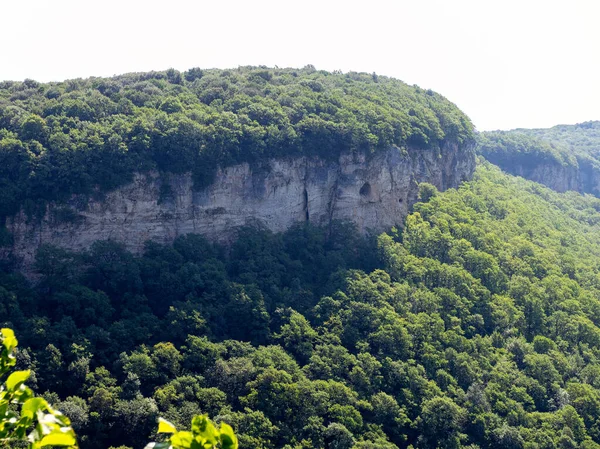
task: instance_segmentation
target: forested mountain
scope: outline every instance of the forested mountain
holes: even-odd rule
[[[37,211],[49,200],[64,200],[75,194],[92,194],[113,189],[130,181],[134,173],[152,170],[175,173],[193,171],[197,188],[211,182],[216,167],[289,155],[315,155],[333,159],[342,152],[373,152],[391,147],[438,148],[443,141],[464,142],[472,139],[472,126],[468,118],[454,105],[439,94],[386,77],[362,73],[330,73],[308,66],[301,70],[246,67],[229,70],[203,70],[196,68],[182,73],[175,70],[131,74],[107,78],[91,78],[44,84],[31,80],[20,82],[0,82],[0,220],[24,206],[30,213]]]
[[[43,247],[37,255],[38,285],[31,286],[21,275],[5,270],[0,279],[3,323],[15,328],[25,348],[18,356],[18,365],[35,370],[35,387],[70,417],[83,447],[142,446],[150,437],[158,413],[177,424],[188,423],[190,416],[204,410],[234,426],[242,447],[442,448],[597,448],[600,441],[600,199],[575,193],[559,194],[537,184],[506,175],[484,162],[471,182],[442,193],[423,183],[420,200],[402,229],[370,239],[360,238],[345,224],[326,231],[302,225],[282,235],[247,229],[228,251],[191,234],[177,239],[171,247],[149,243],[143,256],[133,256],[112,242],[99,242],[84,254],[71,254],[57,248]]]
[[[479,133],[477,137],[477,151],[487,159],[508,172],[539,182],[559,191],[573,190],[600,196],[600,121],[592,121],[573,125],[559,125],[545,129],[518,129],[510,131],[496,131]]]
[[[158,415],[180,428],[188,428],[192,416],[207,413],[217,422],[232,424],[242,448],[405,449],[600,449],[600,198],[573,192],[561,193],[504,172],[481,158],[473,179],[443,193],[416,176],[431,171],[426,161],[439,158],[440,179],[450,178],[460,159],[449,159],[443,150],[451,142],[455,151],[468,153],[467,173],[473,172],[473,125],[452,103],[436,93],[373,74],[322,72],[308,66],[301,70],[248,67],[231,70],[166,71],[42,84],[31,80],[0,83],[0,221],[20,212],[26,222],[41,221],[50,204],[101,201],[142,173],[171,177],[191,171],[197,194],[212,181],[218,168],[241,162],[258,165],[268,159],[312,156],[330,162],[344,153],[391,164],[409,160],[402,185],[392,170],[374,170],[388,185],[405,186],[413,193],[391,198],[399,213],[399,226],[379,235],[358,232],[355,224],[331,219],[321,228],[309,221],[309,181],[296,191],[304,220],[281,234],[256,226],[239,228],[236,238],[224,246],[192,232],[172,238],[167,245],[148,240],[141,253],[133,253],[116,240],[98,240],[80,253],[46,244],[42,234],[25,233],[40,247],[26,277],[10,257],[0,261],[0,326],[13,329],[20,341],[14,368],[31,371],[30,387],[68,417],[82,449],[141,448],[154,439]],[[595,193],[598,122],[590,122],[572,127],[478,134],[479,152],[504,169],[552,185],[555,189]],[[382,203],[377,184],[362,180],[372,172],[354,160],[352,172],[326,161],[337,175],[329,188],[335,197],[347,181],[347,208]],[[132,220],[138,197],[123,198],[121,203],[106,204]],[[2,345],[14,349],[14,336],[3,329]],[[177,202],[166,182],[160,201]],[[21,391],[14,377],[0,395]],[[77,222],[66,207],[56,221]],[[0,228],[0,246],[10,244],[12,235]],[[332,178],[322,164],[314,167],[324,180]],[[1,404],[0,417],[5,422],[13,411]],[[163,216],[150,224],[164,230]]]
[[[561,145],[575,155],[592,158],[598,162],[600,159],[600,121],[590,121],[572,125],[558,125],[550,128],[530,129],[516,129],[515,132],[522,133],[531,136],[537,137],[553,143]]]

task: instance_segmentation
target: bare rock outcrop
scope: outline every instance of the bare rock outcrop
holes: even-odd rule
[[[335,162],[313,157],[271,159],[258,165],[240,164],[219,169],[213,184],[202,190],[195,190],[191,174],[161,176],[156,173],[137,174],[132,183],[107,194],[100,200],[73,198],[66,204],[49,204],[42,220],[29,218],[23,212],[6,220],[6,226],[15,239],[12,247],[5,249],[27,266],[31,264],[38,246],[46,243],[73,250],[83,250],[98,240],[113,239],[123,243],[133,252],[140,252],[148,239],[166,243],[182,234],[198,233],[219,241],[229,240],[242,225],[259,225],[276,232],[283,231],[298,222],[306,221],[325,226],[333,220],[351,220],[361,232],[383,231],[401,223],[417,198],[419,182],[428,182],[443,190],[457,186],[460,182],[471,178],[475,165],[473,151],[453,143],[447,143],[439,150],[407,149],[392,148],[372,155],[356,154],[342,154]]]
[[[574,163],[562,163],[550,158],[531,157],[527,159],[520,157],[511,158],[505,157],[498,157],[492,154],[484,154],[485,158],[492,163],[499,166],[503,171],[544,185],[558,192],[575,191],[582,193],[588,193],[600,197],[600,167],[591,159],[578,157]]]

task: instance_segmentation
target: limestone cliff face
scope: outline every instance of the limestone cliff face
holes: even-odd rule
[[[155,173],[137,175],[132,183],[107,194],[102,200],[83,201],[75,196],[67,205],[50,204],[42,220],[30,220],[22,213],[7,220],[7,227],[14,237],[14,245],[8,250],[26,266],[32,262],[37,248],[42,244],[47,243],[73,250],[83,250],[97,240],[113,239],[123,243],[134,252],[142,251],[145,241],[170,242],[180,234],[198,233],[219,241],[230,239],[238,228],[245,225],[262,226],[276,232],[285,230],[295,223],[305,221],[324,226],[332,220],[352,220],[361,232],[382,231],[401,223],[418,196],[418,182],[430,182],[442,190],[457,186],[461,181],[470,179],[475,167],[473,152],[454,144],[446,144],[440,151],[410,149],[404,152],[394,147],[371,156],[342,154],[336,162],[307,157],[276,159],[263,162],[260,166],[241,164],[219,169],[213,184],[200,191],[194,190],[191,174],[163,177]]]
[[[555,160],[547,159],[534,158],[525,162],[521,160],[512,160],[504,158],[498,158],[491,155],[484,155],[488,160],[508,173],[539,183],[559,192],[574,191],[581,193],[589,193],[594,195],[600,197],[600,168],[595,166],[591,160],[581,158],[577,160],[577,164],[562,164]]]
[[[536,182],[543,184],[552,189],[561,192],[572,190],[581,191],[581,182],[579,168],[573,165],[562,165],[556,161],[551,160],[547,161],[538,161],[534,164],[500,161],[493,158],[487,158],[491,162],[497,165],[508,173]]]

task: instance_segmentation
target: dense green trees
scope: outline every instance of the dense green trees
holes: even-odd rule
[[[599,156],[598,151],[598,146],[600,143],[600,121],[589,121],[573,125],[558,125],[550,128],[528,129],[519,129],[514,131],[542,139],[546,141],[561,145],[569,149],[570,152],[577,155],[587,156],[597,161]]]
[[[92,78],[45,84],[30,81],[0,83],[0,221],[23,206],[31,214],[46,200],[65,200],[75,193],[90,195],[109,190],[129,181],[134,173],[151,169],[175,172],[193,170],[198,187],[210,183],[216,166],[240,162],[254,162],[265,157],[292,155],[316,155],[333,159],[343,151],[363,151],[368,153],[391,146],[437,149],[446,141],[460,142],[472,140],[472,125],[466,116],[442,96],[390,78],[360,73],[329,73],[308,67],[302,70],[241,67],[233,70],[210,70],[192,69],[182,74],[175,70],[129,74],[106,79]]]
[[[59,447],[78,448],[74,429],[84,429],[89,419],[87,402],[78,397],[69,397],[64,401],[59,402],[60,408],[73,419],[73,428],[68,417],[53,408],[43,397],[34,397],[32,390],[23,383],[31,377],[31,370],[13,371],[17,361],[15,353],[17,341],[11,328],[1,328],[0,333],[0,379],[4,380],[0,388],[0,445],[8,447],[21,447],[27,442],[30,449],[49,447]],[[197,415],[191,418],[191,431],[178,431],[174,425],[162,418],[158,418],[158,434],[169,434],[169,438],[162,442],[148,444],[146,448],[182,449],[203,448],[238,449],[238,440],[231,427],[226,422],[217,427],[208,419],[207,415]],[[126,435],[136,445],[147,433],[138,419],[130,420],[132,416],[136,418],[147,415],[145,408],[149,407],[156,409],[156,405],[138,397],[136,401],[132,401],[124,407],[128,411],[121,418],[113,430],[117,435]],[[110,374],[104,368],[96,369],[98,377],[110,378]],[[205,409],[216,408],[217,404],[203,404]],[[139,431],[141,426],[143,431],[133,439],[131,433]],[[90,404],[94,408],[97,404],[91,399]],[[135,415],[131,414],[131,409],[135,410]],[[41,372],[47,367],[41,366]],[[101,406],[112,406],[106,403]],[[124,404],[117,404],[117,408]],[[152,421],[156,421],[154,415]]]
[[[598,150],[600,143],[600,121],[591,121],[573,125],[558,125],[550,128],[530,129],[517,129],[510,131],[499,131],[483,132],[477,135],[478,151],[490,161],[499,163],[511,160],[515,163],[534,164],[545,161],[553,161],[561,165],[576,167],[584,161],[596,166],[600,160]]]
[[[528,168],[543,163],[552,162],[563,166],[578,167],[576,155],[564,143],[547,140],[523,130],[514,131],[496,131],[484,132],[477,135],[478,152],[491,162],[500,166],[520,165]]]
[[[216,422],[232,425],[243,447],[272,448],[555,448],[576,447],[591,449],[600,447],[600,275],[600,199],[574,193],[560,194],[533,183],[506,175],[485,162],[478,169],[474,180],[453,191],[438,192],[428,184],[421,186],[420,199],[402,227],[373,238],[360,238],[349,226],[340,224],[326,230],[301,225],[281,235],[247,228],[227,251],[193,235],[180,237],[170,246],[149,243],[144,254],[135,257],[113,242],[99,242],[82,255],[47,247],[41,248],[36,266],[41,279],[33,286],[7,267],[0,275],[0,308],[3,322],[19,330],[25,349],[16,356],[19,369],[32,369],[32,384],[69,416],[84,448],[119,446],[142,447],[151,437],[159,414],[179,429],[188,426],[193,417],[210,411]]]
[[[573,125],[559,125],[545,129],[519,129],[508,131],[498,131],[477,133],[477,151],[489,161],[499,166],[504,170],[544,184],[561,191],[570,189],[593,194],[600,197],[600,191],[597,185],[600,167],[600,121],[592,121]]]

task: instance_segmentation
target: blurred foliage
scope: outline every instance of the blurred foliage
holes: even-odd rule
[[[167,441],[162,443],[151,443],[146,446],[146,449],[194,449],[198,448],[207,449],[217,448],[222,449],[238,449],[238,441],[231,427],[227,424],[223,423],[218,427],[211,422],[206,415],[193,417],[191,424],[191,431],[178,431],[174,425],[163,419],[159,419],[158,430],[158,434],[167,434],[171,435]]]
[[[76,438],[68,418],[58,411],[52,408],[44,398],[34,396],[33,391],[23,383],[29,379],[31,374],[30,370],[14,370],[17,360],[15,353],[18,342],[12,330],[8,328],[1,328],[0,333],[0,378],[4,381],[0,388],[0,445],[12,447],[25,443],[29,449],[36,449],[46,447],[60,447],[77,448]]]

